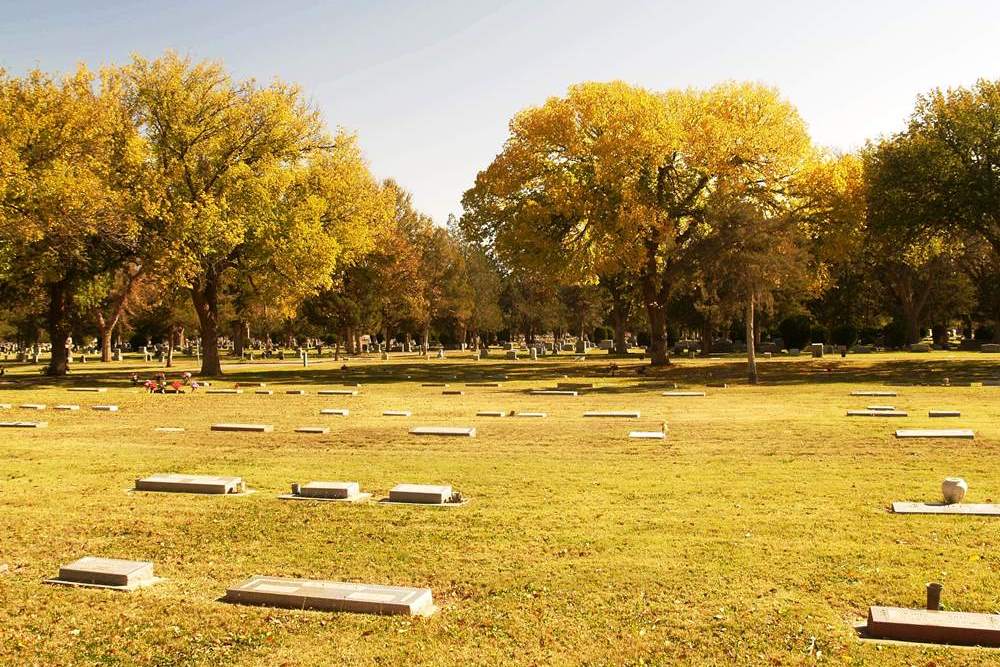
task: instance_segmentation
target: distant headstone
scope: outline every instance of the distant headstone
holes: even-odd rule
[[[117,412],[120,408],[116,405],[95,405],[91,408],[96,411],[109,412]]]
[[[349,409],[325,408],[320,410],[320,415],[341,416],[345,417],[350,415]]]
[[[272,390],[260,389],[259,389],[254,391],[255,394],[260,395],[273,395],[274,392]]]
[[[503,386],[498,382],[475,382],[471,383],[466,383],[465,386],[470,387],[483,387],[481,388],[490,387],[498,387]]]
[[[410,588],[275,577],[255,576],[227,590],[225,598],[227,602],[289,608],[391,615],[430,615],[435,611],[431,590],[424,588]]]
[[[639,411],[593,411],[589,412],[585,412],[583,416],[585,417],[598,418],[639,418],[641,415]]]
[[[210,388],[206,390],[206,394],[226,394],[231,395],[238,394],[242,394],[244,390],[238,389],[234,389],[218,388],[214,389]]]
[[[690,391],[670,391],[666,392],[662,392],[662,396],[669,397],[702,397],[706,396],[706,392]]]
[[[287,395],[305,395],[307,392],[304,390],[299,389],[295,390],[294,389],[292,390],[286,390],[285,393]]]
[[[929,410],[928,416],[932,418],[943,418],[960,417],[962,412],[955,410]]]
[[[341,500],[358,500],[361,496],[359,484],[355,482],[312,481],[306,484],[293,486],[293,494],[303,498]],[[371,494],[365,494],[367,498]]]
[[[901,514],[933,514],[987,516],[1000,516],[1000,504],[976,504],[970,503],[942,504],[933,504],[897,501],[892,503],[893,512]]]
[[[880,639],[929,643],[986,646],[1000,647],[1000,614],[992,614],[876,606],[869,609],[866,632],[869,637]]]
[[[455,395],[459,396],[464,395],[464,391],[460,390],[447,390],[447,389],[442,391],[442,395]]]
[[[397,502],[427,504],[444,504],[449,502],[453,495],[453,491],[450,485],[399,484],[398,484],[389,491],[389,502]]]
[[[358,396],[358,390],[344,390],[321,390],[317,392],[318,395],[327,396],[333,395],[342,396]]]
[[[34,422],[30,421],[14,421],[10,422],[0,422],[0,428],[47,428],[49,422],[43,421]]]
[[[211,425],[210,430],[214,431],[243,432],[264,432],[268,433],[273,431],[273,425],[255,424],[225,423],[221,423]]]
[[[810,346],[811,355],[815,358],[822,358],[824,355],[824,345],[821,343],[812,343]]]
[[[207,494],[237,494],[245,492],[246,488],[241,477],[223,477],[200,475],[188,475],[169,473],[162,473],[139,479],[135,483],[135,490],[140,491],[169,492]]]
[[[665,433],[658,431],[631,431],[629,434],[629,438],[636,439],[665,439]]]
[[[466,437],[475,437],[477,430],[473,427],[451,427],[429,426],[423,427],[415,427],[410,429],[409,434],[421,436],[424,435],[443,436]]]
[[[515,412],[512,416],[516,417],[531,418],[543,418],[547,417],[547,413],[539,412]]]
[[[382,416],[405,417],[411,417],[411,411],[395,410],[386,410],[382,412]]]
[[[850,395],[858,397],[896,397],[897,393],[894,391],[884,391],[880,390],[876,391],[868,390],[858,390],[856,391],[852,391]]]
[[[478,411],[475,416],[484,417],[504,417],[508,414],[503,411]]]
[[[296,427],[293,431],[297,433],[310,434],[327,434],[331,430],[327,427],[317,426],[304,426],[302,427]]]
[[[107,390],[107,388],[101,387],[74,387],[67,390],[71,392],[90,393],[105,393]]]
[[[508,349],[505,354],[505,358],[508,360],[514,360],[514,361],[518,360],[518,353],[516,349]]]
[[[880,417],[908,417],[907,412],[894,410],[848,410],[845,416],[857,416]]]
[[[80,411],[80,406],[76,404],[61,404],[53,406],[53,410],[64,411]]]
[[[553,390],[538,389],[534,390],[530,390],[529,395],[540,395],[563,396],[578,396],[578,392],[569,390]]]

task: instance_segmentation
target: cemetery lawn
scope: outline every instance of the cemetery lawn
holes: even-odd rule
[[[996,665],[1000,651],[863,644],[850,627],[873,605],[922,607],[925,582],[941,581],[946,609],[1000,613],[1000,518],[893,515],[886,510],[893,500],[937,501],[942,477],[959,474],[969,480],[968,502],[1000,502],[1000,387],[969,387],[969,382],[1000,378],[998,356],[939,352],[762,360],[760,388],[745,385],[742,359],[678,360],[671,369],[639,377],[640,360],[618,361],[624,376],[609,379],[603,354],[579,363],[567,355],[533,362],[474,361],[454,354],[445,360],[351,360],[347,371],[328,359],[303,368],[277,362],[229,365],[219,386],[263,380],[275,395],[147,395],[129,385],[130,372],[155,373],[140,362],[76,365],[72,376],[58,382],[39,376],[35,366],[11,366],[0,388],[0,403],[46,403],[46,411],[1,410],[0,420],[48,420],[46,430],[0,430],[0,569],[0,665],[257,665],[738,664]],[[430,587],[440,611],[428,619],[234,606],[219,601],[226,588],[256,574]],[[451,484],[471,499],[463,508],[279,501],[293,481],[356,480],[377,499],[400,482]],[[164,583],[130,594],[44,585],[60,566],[84,555],[153,561]],[[158,471],[242,476],[256,493],[241,497],[129,493],[135,479]],[[976,440],[895,440],[896,428],[972,428]],[[413,437],[406,430],[415,425],[476,426],[477,438]],[[527,395],[527,388],[554,387],[556,381],[594,381],[600,386],[577,397]],[[885,403],[910,412],[907,418],[847,418],[846,410]],[[896,398],[852,398],[849,391],[945,379],[953,386],[898,386]],[[209,432],[213,422],[269,423],[273,434]],[[476,418],[477,410],[545,411],[546,419]],[[581,418],[589,410],[641,410],[639,420]],[[657,430],[664,419],[670,423],[666,441],[628,440],[629,430]],[[315,395],[348,380],[363,383],[357,397]],[[681,389],[706,390],[705,398],[663,398],[675,381]],[[501,388],[463,387],[503,374],[510,376]],[[959,419],[928,419],[928,409],[959,409]],[[296,434],[292,428],[329,425],[328,435]],[[444,396],[430,381],[448,382],[465,396]],[[72,386],[109,386],[104,394],[69,393]],[[349,407],[349,417],[320,416],[322,407]],[[118,404],[119,413],[92,412],[93,404]],[[79,403],[80,412],[53,412],[59,403]],[[158,426],[184,426],[185,433],[155,433]],[[413,417],[382,417],[392,410],[413,410]],[[288,388],[308,389],[305,396],[284,395]],[[176,371],[195,369],[182,358]]]

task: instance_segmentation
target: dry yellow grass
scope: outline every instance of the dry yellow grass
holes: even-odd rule
[[[1000,612],[1000,518],[896,516],[885,510],[892,500],[936,500],[941,477],[960,474],[970,481],[969,501],[1000,500],[1000,387],[969,388],[968,382],[1000,377],[1000,364],[983,354],[935,353],[823,359],[778,359],[762,362],[763,387],[744,386],[739,359],[684,361],[652,378],[635,375],[639,362],[621,362],[623,377],[601,377],[607,361],[560,358],[530,362],[447,360],[350,361],[347,373],[328,360],[305,369],[275,363],[231,366],[224,382],[266,381],[276,394],[152,396],[131,388],[125,378],[135,366],[87,364],[64,384],[16,370],[0,388],[0,403],[80,403],[79,413],[2,411],[0,420],[46,419],[47,430],[0,430],[0,562],[10,567],[0,578],[0,664],[59,665],[742,664],[988,665],[1000,663],[1000,651],[861,644],[848,626],[872,604],[921,606],[926,581],[942,580],[949,609]],[[431,587],[441,611],[426,620],[232,606],[218,601],[226,588],[253,573]],[[397,482],[451,483],[472,499],[466,507],[450,509],[278,501],[291,482],[315,479],[357,480],[378,499]],[[85,555],[153,560],[165,583],[129,595],[42,585],[63,563]],[[127,493],[136,477],[166,471],[241,475],[257,493],[244,497]],[[897,441],[891,434],[898,426],[973,427],[976,441]],[[525,390],[567,379],[598,382],[599,388],[575,398],[528,396]],[[406,434],[409,425],[476,425],[476,439],[417,438]],[[967,386],[900,386],[897,399],[851,398],[849,391],[891,383],[940,382],[944,377]],[[911,413],[906,419],[849,419],[845,410],[885,401]],[[465,396],[445,396],[420,382],[473,382],[509,375],[501,388],[464,388]],[[211,433],[208,426],[221,420],[274,423],[272,434]],[[697,389],[721,380],[731,384],[702,398],[663,398],[668,381]],[[363,383],[358,397],[318,397],[314,391],[350,380]],[[582,419],[583,411],[641,409],[640,420]],[[476,418],[486,409],[543,411],[546,419]],[[628,430],[656,428],[668,420],[668,440],[628,440]],[[110,386],[107,394],[67,393],[68,384]],[[928,408],[962,409],[958,419],[927,419]],[[329,425],[327,435],[293,434],[294,426]],[[348,407],[347,418],[319,416],[320,407]],[[118,403],[117,415],[88,411],[95,403]],[[384,409],[412,409],[411,418],[381,417]],[[155,426],[183,426],[183,434],[154,433]],[[286,388],[308,388],[306,396],[283,395]]]

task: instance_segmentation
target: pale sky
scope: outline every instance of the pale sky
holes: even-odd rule
[[[63,73],[82,61],[92,66],[125,62],[134,51],[153,58],[169,48],[198,59],[221,59],[237,77],[299,82],[330,124],[355,131],[376,176],[394,178],[414,193],[415,204],[442,224],[449,212],[460,214],[460,196],[501,148],[511,116],[521,108],[540,103],[578,81],[619,79],[653,89],[710,85],[723,80],[754,80],[776,86],[798,107],[818,144],[848,150],[902,127],[917,95],[933,87],[967,85],[981,77],[1000,78],[1000,0],[756,0],[682,1],[514,0],[487,2],[476,0],[369,0],[314,2],[247,0],[158,2],[134,0],[0,0],[0,66],[17,74],[33,67]]]

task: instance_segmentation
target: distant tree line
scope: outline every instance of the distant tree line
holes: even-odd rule
[[[636,342],[647,347],[653,365],[669,364],[670,345],[681,338],[698,338],[704,355],[721,339],[747,343],[750,379],[756,381],[755,346],[780,335],[788,348],[810,343],[908,345],[920,340],[928,328],[942,346],[955,327],[970,341],[1000,341],[1000,82],[981,81],[969,89],[935,90],[919,98],[906,130],[846,155],[815,147],[797,110],[772,87],[730,82],[709,89],[656,92],[620,83],[585,83],[514,116],[503,149],[463,196],[463,215],[441,227],[419,211],[400,184],[373,177],[352,134],[329,131],[295,85],[234,80],[219,63],[195,62],[170,53],[93,73],[84,68],[62,79],[35,70],[21,76],[0,73],[0,339],[52,343],[51,375],[68,372],[68,341],[97,337],[104,361],[122,336],[178,344],[191,335],[201,340],[202,374],[221,374],[220,339],[232,340],[237,355],[253,340],[291,341],[312,336],[357,352],[363,335],[375,340],[474,345],[547,335],[610,339],[619,354]]]

